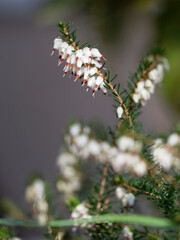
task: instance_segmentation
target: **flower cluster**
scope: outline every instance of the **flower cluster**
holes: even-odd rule
[[[124,208],[131,207],[131,209],[134,205],[135,200],[135,196],[131,193],[127,193],[125,189],[121,187],[117,187],[119,188],[116,188],[116,197],[122,201],[122,204]]]
[[[132,95],[132,98],[135,103],[139,103],[143,105],[145,105],[146,101],[150,99],[152,93],[153,95],[155,88],[155,86],[161,82],[164,76],[164,71],[168,71],[169,69],[169,65],[167,59],[163,58],[161,58],[154,68],[149,71],[147,71],[145,76],[143,77],[137,82],[136,87]]]
[[[123,235],[124,239],[129,240],[133,240],[133,234],[130,230],[128,226],[125,226],[123,229]]]
[[[73,211],[71,215],[71,219],[80,219],[78,218],[90,219],[92,218],[91,215],[90,215],[87,207],[87,203],[85,202],[80,203],[82,204],[77,205],[75,209]],[[90,224],[85,223],[81,224],[81,227],[91,228],[92,225]],[[73,230],[77,230],[76,229],[79,225],[80,224],[75,224]]]
[[[46,200],[45,193],[45,183],[40,179],[36,179],[28,186],[27,187],[25,193],[26,200],[30,203],[33,204],[33,208],[34,214],[39,223],[43,225],[44,224],[46,223],[48,219],[47,215],[48,211],[48,204]]]
[[[58,65],[60,65],[66,58],[66,61],[64,69],[64,76],[69,70],[75,77],[75,81],[78,79],[82,79],[82,85],[87,84],[87,92],[92,87],[93,97],[94,95],[98,89],[100,89],[106,94],[107,94],[107,90],[104,85],[104,74],[102,74],[99,70],[104,67],[103,66],[102,59],[105,60],[105,59],[102,55],[97,48],[93,48],[85,47],[81,49],[77,48],[75,48],[62,40],[61,38],[56,38],[54,41],[53,51],[52,54],[57,50],[59,54],[59,58]]]
[[[145,161],[141,156],[142,146],[143,148],[142,142],[135,140],[132,137],[126,136],[125,135],[120,137],[116,141],[118,149],[118,153],[116,157],[113,159],[112,164],[113,169],[117,172],[121,171],[122,168],[124,172],[128,172],[133,173],[139,176],[145,175],[147,171],[147,167]]]
[[[61,153],[57,160],[57,164],[60,169],[61,174],[60,177],[57,182],[57,189],[64,194],[64,198],[67,199],[72,196],[75,195],[73,194],[79,190],[80,190],[81,184],[81,176],[77,169],[78,160],[77,157],[69,152],[65,152]]]
[[[176,147],[179,145],[180,147],[180,135],[179,135],[176,133],[172,133],[168,138],[166,143],[165,144],[161,138],[156,139],[154,144],[151,149],[151,152],[153,156],[153,161],[156,163],[165,170],[167,171],[170,170],[171,167],[173,167],[178,170],[180,170],[180,159],[177,155]]]
[[[111,146],[108,142],[104,141],[99,141],[91,137],[91,133],[89,127],[83,127],[78,123],[74,123],[76,124],[71,125],[69,129],[69,134],[67,134],[65,139],[69,149],[75,155],[83,159],[87,159],[91,157],[95,158],[98,162],[103,163],[103,164],[108,162],[111,165],[115,172],[122,172],[133,173],[140,176],[146,174],[147,168],[145,161],[141,156],[142,146],[142,142],[135,140],[131,137],[123,136],[117,139],[117,146]]]

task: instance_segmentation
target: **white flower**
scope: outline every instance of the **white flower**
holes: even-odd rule
[[[45,225],[47,221],[47,215],[45,213],[41,213],[37,215],[37,221],[40,223],[38,224]]]
[[[144,89],[141,91],[141,95],[143,99],[143,100],[148,101],[146,100],[150,99],[150,92],[148,90]]]
[[[155,89],[155,85],[153,84],[151,80],[147,79],[145,82],[145,86],[151,94],[153,94]]]
[[[33,188],[36,200],[37,199],[42,199],[44,195],[44,182],[42,180],[38,179],[34,181],[33,184]]]
[[[154,158],[153,160],[157,163],[163,168],[166,170],[169,170],[171,168],[173,160],[173,156],[172,155],[165,147],[161,146],[157,147],[155,147],[152,151]]]
[[[82,134],[78,136],[74,139],[76,145],[77,145],[78,148],[82,148],[86,146],[88,142],[88,136],[84,134]]]
[[[134,145],[134,140],[132,138],[125,136],[121,136],[123,137],[118,138],[116,142],[118,147],[121,151],[127,151],[132,149]]]
[[[137,83],[136,93],[137,91],[137,93],[141,93],[144,88],[144,81],[141,81]]]
[[[87,126],[86,125],[83,129],[83,133],[88,135],[88,133],[89,135],[91,131],[89,127]]]
[[[47,212],[48,210],[48,204],[44,199],[42,200],[41,200],[36,203],[36,207],[39,212]]]
[[[94,77],[92,77],[88,79],[87,86],[87,90],[86,90],[87,92],[90,87],[93,89],[94,89],[96,81],[96,78]]]
[[[90,48],[86,47],[83,49],[83,52],[86,56],[91,57],[91,53]]]
[[[168,138],[167,143],[171,146],[175,146],[180,143],[180,136],[176,133],[172,133]]]
[[[56,38],[54,41],[54,43],[52,55],[54,51],[55,51],[60,48],[62,43],[62,39],[60,38]]]
[[[134,102],[137,103],[139,102],[141,98],[140,94],[136,93],[135,92],[132,96]]]
[[[93,48],[89,49],[91,50],[92,57],[99,58],[103,58],[102,54],[101,54],[97,48]]]
[[[135,196],[131,193],[130,193],[126,194],[126,195],[128,202],[129,207],[133,207],[134,205],[135,200]]]
[[[75,169],[73,168],[75,167],[67,166],[61,169],[62,175],[63,177],[67,179],[72,178],[75,176],[77,175],[75,174],[77,174]]]
[[[96,91],[97,89],[100,85],[102,82],[103,84],[103,78],[100,76],[99,75],[96,79],[95,87]]]
[[[162,64],[158,64],[157,67],[149,72],[149,78],[155,82],[155,84],[156,84],[162,81],[162,80],[164,73],[164,69]]]
[[[106,94],[107,94],[107,90],[103,81],[100,85],[100,89]]]
[[[123,208],[127,208],[128,206],[128,197],[126,193],[122,199],[122,202]]]
[[[61,154],[60,155],[57,160],[57,163],[58,167],[63,168],[67,166],[68,165],[72,165],[76,164],[77,160],[75,156],[69,153],[66,152]]]
[[[134,164],[134,171],[138,176],[142,176],[146,174],[147,172],[147,167],[145,163],[146,162],[140,161],[138,163],[137,162],[135,166]]]
[[[10,239],[12,240],[21,240],[21,239],[17,237],[13,237],[13,238]]]
[[[100,151],[101,150],[100,145],[97,141],[93,140],[90,140],[88,144],[88,152],[91,154],[96,156],[99,155]]]
[[[89,215],[88,207],[87,209],[86,204],[85,202],[80,203],[82,204],[77,205],[73,212],[72,211],[71,218],[74,219],[83,218],[85,219],[89,219],[93,218]],[[86,227],[90,228],[92,226],[89,224],[83,223],[85,224],[81,224],[81,227]],[[79,225],[75,224],[76,227]]]
[[[126,194],[126,190],[124,188],[120,187],[119,187],[115,189],[117,190],[116,191],[115,194],[116,192],[116,197],[121,200],[125,195]]]
[[[110,158],[112,166],[114,171],[117,172],[123,171],[121,170],[124,168],[125,162],[125,155],[123,153],[119,153],[117,156],[111,159]]]
[[[124,239],[129,240],[133,240],[133,234],[128,227],[129,226],[125,226],[123,229],[123,235]]]
[[[75,123],[77,124],[73,124],[72,127],[71,125],[69,131],[70,135],[74,137],[80,134],[81,128],[80,124],[79,123]]]
[[[117,112],[118,118],[121,118],[123,114],[123,108],[119,106],[117,109]]]

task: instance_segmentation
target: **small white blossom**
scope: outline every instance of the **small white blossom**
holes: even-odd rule
[[[87,207],[86,202],[82,202],[82,203],[76,206],[76,207],[71,214],[71,219],[76,219],[80,218],[89,219],[93,218],[89,215],[89,211]],[[85,224],[81,224],[81,227],[84,227],[91,228],[91,225],[89,224],[83,223]],[[73,229],[75,229],[80,225],[76,224],[74,226],[75,228]]]
[[[134,205],[135,200],[135,196],[131,193],[127,193],[129,194],[126,194],[128,202],[129,207],[133,207]]]
[[[118,118],[121,118],[123,114],[123,108],[119,106],[117,109],[117,114]]]
[[[133,240],[133,234],[130,230],[128,226],[125,226],[123,229],[123,235],[124,239],[129,240]]]
[[[126,194],[126,190],[124,188],[120,187],[119,187],[117,188],[116,189],[116,197],[121,200],[125,195]]]
[[[79,123],[75,123],[77,124],[73,124],[72,127],[71,125],[69,131],[70,135],[74,137],[80,134],[81,128],[80,124]]]
[[[33,204],[34,213],[36,218],[39,223],[43,225],[47,222],[48,204],[45,198],[45,186],[44,182],[40,179],[35,179],[26,189],[25,195],[27,200],[27,201]]]
[[[175,146],[180,143],[180,136],[176,133],[172,133],[168,138],[167,143],[171,146]]]
[[[160,145],[161,146],[156,146],[152,149],[152,153],[154,158],[153,157],[154,162],[159,164],[160,166],[166,170],[169,170],[171,168],[173,160],[173,157],[171,153],[164,147]]]
[[[86,134],[82,134],[80,135],[75,138],[75,142],[78,148],[82,148],[86,146],[88,142],[88,136]]]
[[[89,153],[96,156],[99,155],[99,154],[101,150],[100,145],[97,141],[93,140],[90,140],[88,144],[88,149]]]
[[[41,213],[37,215],[37,219],[38,221],[41,225],[45,225],[47,221],[47,215],[45,213]]]
[[[136,103],[140,103],[139,102],[141,98],[141,95],[138,93],[134,93],[132,97],[134,102]]]
[[[47,212],[48,210],[48,203],[43,199],[41,200],[36,203],[36,207],[39,212]]]
[[[147,172],[147,167],[145,163],[146,162],[140,161],[137,163],[136,164],[134,168],[134,172],[139,176],[142,176],[146,174]]]

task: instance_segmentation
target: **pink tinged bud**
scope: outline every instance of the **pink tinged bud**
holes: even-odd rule
[[[95,88],[99,87],[102,82],[103,82],[103,78],[100,76],[98,76],[96,80]]]
[[[76,79],[73,81],[75,81],[82,76],[83,72],[82,70],[78,71],[77,72]]]
[[[76,58],[77,60],[76,61],[81,58],[83,54],[83,53],[82,49],[80,49],[75,52]]]
[[[90,87],[93,89],[95,85],[96,79],[95,77],[92,77],[88,79],[87,84],[87,90],[86,90],[87,92]]]
[[[90,69],[86,68],[84,70],[84,79],[86,82],[89,77],[89,70]]]
[[[90,60],[87,56],[83,55],[81,59],[84,64],[88,67],[90,63]]]
[[[81,67],[83,63],[81,59],[79,59],[78,58],[77,63],[78,70],[80,70]]]
[[[67,49],[67,56],[65,57],[69,58],[69,57],[73,52],[73,50],[76,50],[71,46],[70,45]]]
[[[90,77],[91,76],[95,74],[96,72],[97,74],[97,70],[98,71],[96,67],[91,67],[93,68],[90,68],[88,76]]]
[[[106,61],[108,60],[103,56],[101,56],[102,59]]]
[[[64,74],[66,74],[70,69],[70,65],[66,65],[68,66],[65,66],[63,70],[64,70]]]
[[[61,48],[59,51],[60,56],[61,55],[64,55],[65,51],[65,48]]]
[[[73,54],[72,56],[71,54],[70,61],[70,67],[72,68],[75,63],[76,59],[75,61],[75,54]]]
[[[54,40],[53,52],[54,54],[54,50],[55,51],[60,48],[63,41],[61,40],[63,39],[57,38]]]

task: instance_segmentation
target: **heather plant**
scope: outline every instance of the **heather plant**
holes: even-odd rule
[[[70,76],[76,84],[86,87],[86,91],[90,90],[94,98],[100,89],[104,95],[113,98],[115,111],[117,118],[117,125],[113,128],[108,128],[92,123],[88,124],[81,121],[71,120],[67,126],[64,137],[64,144],[57,159],[57,165],[59,172],[55,187],[59,194],[55,194],[52,186],[39,176],[32,176],[25,189],[25,197],[32,208],[32,217],[23,213],[9,202],[3,201],[7,209],[16,210],[16,214],[8,213],[19,219],[5,218],[0,220],[0,235],[1,239],[17,239],[9,229],[15,226],[34,227],[43,228],[45,232],[44,239],[125,239],[129,240],[142,239],[164,239],[180,239],[179,221],[180,217],[179,201],[180,159],[180,126],[178,125],[167,134],[160,134],[153,137],[142,133],[141,124],[136,118],[154,92],[157,85],[162,82],[165,72],[169,71],[169,62],[164,56],[164,51],[157,47],[153,48],[139,63],[137,71],[129,77],[127,89],[122,89],[116,75],[112,77],[110,71],[106,69],[106,59],[97,48],[91,47],[89,43],[76,42],[76,30],[71,30],[71,23],[58,22],[58,27],[61,35],[55,38],[52,55],[58,53],[58,65],[64,64],[64,77]],[[84,174],[83,167],[93,160],[97,175],[91,181],[91,187],[87,190],[85,184],[87,176]],[[69,218],[64,220],[58,211],[56,198],[59,197],[69,211]],[[141,210],[149,202],[153,203],[151,216]]]

